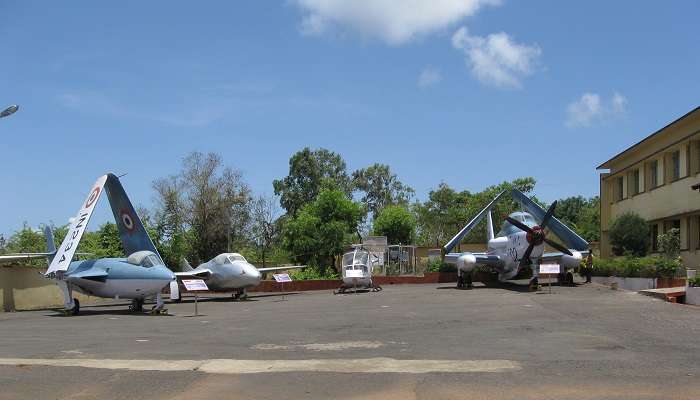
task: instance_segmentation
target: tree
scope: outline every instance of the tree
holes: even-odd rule
[[[381,211],[385,207],[389,205],[407,205],[415,193],[412,188],[400,182],[395,174],[392,173],[388,165],[376,163],[368,167],[352,172],[352,182],[355,189],[364,193],[361,201],[366,204],[368,209],[375,218]]]
[[[218,154],[193,152],[184,159],[182,171],[177,175],[155,181],[153,185],[157,195],[158,206],[156,210],[156,230],[163,236],[169,263],[180,261],[172,259],[186,252],[190,260],[196,262],[206,261],[223,252],[229,251],[232,245],[241,246],[247,242],[250,222],[250,191],[240,172],[228,167],[224,167],[222,159]]]
[[[251,211],[251,223],[252,239],[260,256],[262,262],[262,266],[266,267],[266,258],[275,242],[277,241],[281,227],[280,219],[281,211],[275,198],[268,198],[263,196],[259,196],[253,201]]]
[[[375,219],[374,224],[374,231],[375,235],[386,236],[389,244],[410,244],[413,242],[416,225],[416,220],[412,213],[402,206],[391,205],[384,208]]]
[[[645,256],[649,243],[649,227],[646,221],[642,217],[635,213],[631,212],[626,212],[617,217],[611,224],[609,230],[610,241],[613,247],[613,251],[616,255],[629,254],[637,256]]]
[[[558,200],[557,206],[555,212],[555,217],[568,226],[589,242],[600,240],[600,230],[599,197],[597,196],[587,199],[581,196],[576,196]]]
[[[315,200],[321,189],[324,181],[330,181],[349,197],[352,193],[350,179],[346,170],[346,164],[340,155],[325,149],[312,150],[307,147],[292,156],[289,161],[289,172],[285,178],[273,181],[274,193],[280,196],[280,204],[291,216],[295,216],[302,206]]]
[[[677,228],[672,228],[665,233],[658,235],[658,243],[659,251],[667,258],[671,259],[675,259],[679,256],[680,250],[680,230]]]
[[[286,222],[283,232],[283,245],[296,261],[320,267],[324,269],[334,264],[335,256],[342,254],[346,245],[352,242],[356,234],[358,224],[364,216],[364,210],[361,205],[350,200],[344,192],[336,189],[323,189],[318,195],[316,200],[301,207],[296,216],[292,217]]]

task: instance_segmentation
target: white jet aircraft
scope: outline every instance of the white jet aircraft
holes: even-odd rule
[[[556,200],[546,211],[518,190],[513,188],[511,195],[527,212],[516,212],[507,217],[499,233],[494,236],[491,209],[506,192],[502,192],[497,196],[453,238],[443,248],[444,262],[456,265],[458,273],[457,288],[471,288],[473,271],[478,266],[488,266],[497,272],[499,281],[504,281],[514,278],[523,267],[532,266],[533,277],[530,282],[530,290],[536,290],[538,283],[539,264],[545,261],[557,262],[560,266],[560,276],[564,277],[561,281],[573,283],[572,269],[580,265],[583,255],[589,252],[589,244],[573,231],[553,216],[556,205]],[[488,251],[483,253],[464,252],[460,253],[451,253],[453,248],[482,221],[485,216],[487,220]],[[546,238],[549,229],[567,245],[565,246]],[[544,253],[544,243],[560,251],[555,253]]]
[[[223,253],[193,269],[185,259],[181,265],[184,271],[174,273],[179,279],[203,279],[210,289],[216,291],[221,291],[234,290],[233,299],[245,299],[247,296],[247,289],[259,285],[262,277],[262,273],[276,271],[304,268],[306,266],[290,266],[280,267],[258,268],[251,264],[241,255],[237,253]],[[180,297],[178,292],[177,296],[171,294],[171,298],[177,301]]]

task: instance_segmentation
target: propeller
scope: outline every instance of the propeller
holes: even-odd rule
[[[530,227],[519,221],[510,217],[505,218],[507,221],[518,228],[527,233],[526,238],[529,245],[521,258],[520,263],[521,266],[531,263],[530,256],[535,246],[539,246],[545,243],[567,255],[571,256],[573,254],[564,246],[545,237],[547,233],[545,229],[553,215],[557,202],[556,200],[548,209],[545,214],[540,225]]]

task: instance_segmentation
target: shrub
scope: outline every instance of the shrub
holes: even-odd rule
[[[680,230],[677,228],[672,228],[667,232],[663,234],[658,235],[658,244],[659,250],[665,257],[670,258],[675,258],[679,256],[680,250]]]
[[[611,259],[594,259],[593,268],[593,275],[598,276],[635,277],[648,278],[673,277],[680,271],[682,267],[681,263],[677,260],[658,257],[643,257],[639,258],[633,257],[620,257]]]
[[[323,268],[315,266],[310,266],[305,268],[292,271],[289,275],[294,280],[336,280],[340,279],[340,276],[336,269],[332,267]]]
[[[696,275],[695,277],[691,278],[688,279],[688,285],[692,287],[700,287],[700,275]]]
[[[456,272],[456,266],[452,264],[447,264],[441,259],[437,258],[429,261],[428,266],[428,272]]]
[[[636,213],[630,212],[626,212],[621,215],[611,223],[609,231],[610,241],[613,246],[613,250],[616,255],[629,254],[636,256],[645,256],[649,245],[649,227],[646,221]]]

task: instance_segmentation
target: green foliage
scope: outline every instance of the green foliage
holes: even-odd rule
[[[388,243],[393,244],[411,244],[413,240],[416,226],[416,220],[412,213],[402,206],[391,205],[384,208],[374,221],[374,234],[387,237]]]
[[[398,179],[396,175],[392,173],[388,165],[376,163],[368,167],[353,172],[352,177],[352,182],[354,189],[358,190],[364,194],[361,200],[367,207],[369,212],[376,218],[379,213],[386,207],[390,205],[407,205],[414,194],[414,190],[410,187],[401,183]]]
[[[635,213],[631,212],[626,212],[619,216],[611,223],[609,231],[610,240],[613,247],[613,251],[616,255],[629,254],[637,256],[645,256],[649,245],[649,227],[646,221],[642,217]]]
[[[673,228],[665,233],[658,235],[658,247],[660,252],[664,257],[669,258],[678,258],[680,251],[680,230],[677,228]]]
[[[557,206],[555,212],[555,217],[572,229],[589,242],[600,241],[600,202],[598,196],[587,199],[581,196],[575,196],[558,200]]]
[[[692,287],[700,287],[700,275],[696,275],[695,277],[691,278],[688,279],[688,285]]]
[[[301,269],[294,270],[290,272],[290,277],[294,280],[339,280],[340,276],[338,272],[332,267],[325,267],[325,268],[314,266],[310,266],[305,268]]]
[[[285,225],[283,233],[283,247],[299,262],[315,266],[333,265],[335,256],[341,254],[348,243],[352,243],[357,234],[357,227],[364,216],[364,209],[359,204],[352,201],[343,192],[336,190],[323,189],[314,202],[305,205],[299,210],[296,216],[289,219]]]
[[[646,278],[673,277],[683,268],[681,263],[677,260],[659,257],[632,257],[626,256],[609,259],[594,259],[593,266],[593,275],[598,276],[635,277]]]
[[[456,272],[456,265],[448,264],[439,259],[434,259],[428,262],[427,272]]]
[[[273,181],[274,193],[280,196],[280,203],[290,216],[296,216],[297,212],[305,205],[313,202],[321,191],[324,181],[332,183],[349,198],[351,191],[351,182],[346,170],[346,164],[342,157],[336,153],[325,149],[312,150],[306,147],[292,156],[289,161],[289,172],[285,178]]]

